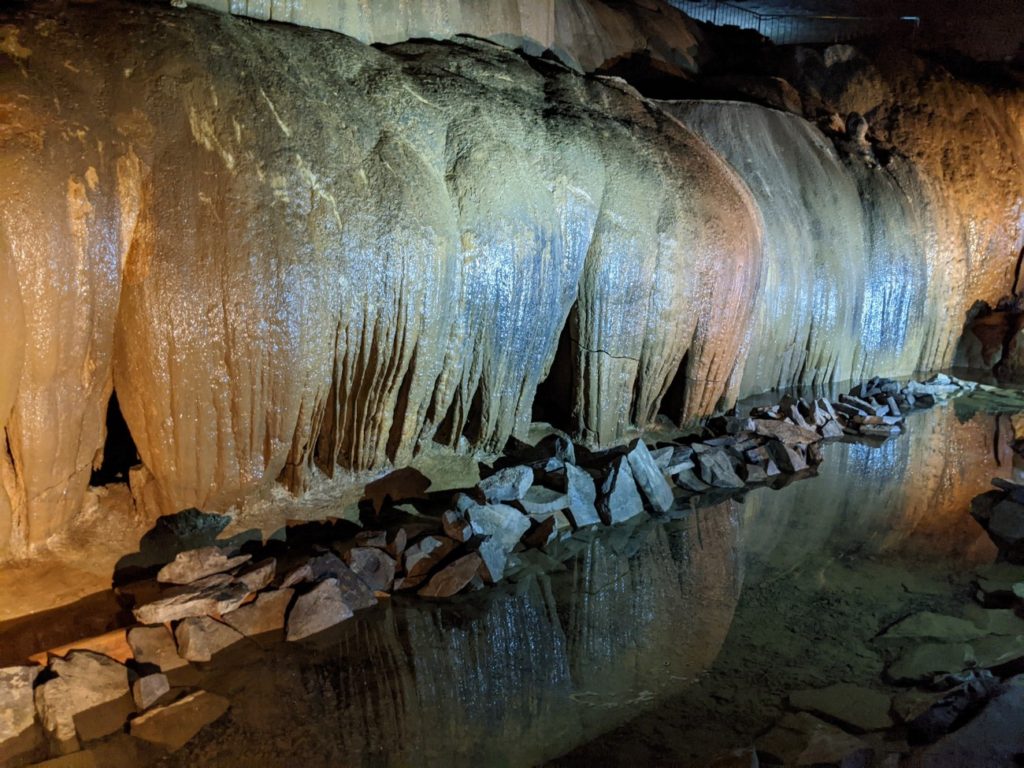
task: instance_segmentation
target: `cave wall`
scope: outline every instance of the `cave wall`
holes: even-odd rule
[[[268,26],[221,16],[124,6],[118,36],[101,49],[92,42],[105,34],[103,15],[74,9],[60,19],[10,15],[4,35],[21,52],[0,76],[3,103],[17,105],[3,137],[3,251],[12,255],[25,316],[24,364],[7,428],[19,507],[4,514],[23,530],[7,544],[20,550],[41,544],[74,518],[103,445],[106,405],[113,386],[143,464],[132,490],[152,514],[188,508],[223,509],[280,481],[297,493],[307,488],[314,467],[327,474],[405,463],[422,440],[494,450],[530,422],[534,392],[551,367],[562,329],[572,313],[574,387],[564,404],[580,436],[604,444],[628,435],[639,415],[652,415],[685,358],[688,414],[709,413],[734,387],[748,313],[725,310],[750,305],[760,270],[760,226],[752,200],[734,172],[691,132],[617,83],[585,79],[558,65],[529,60],[487,42],[411,43],[381,51],[335,34]]]
[[[1006,294],[1021,245],[1021,99],[939,73],[862,60],[845,50],[806,65],[800,92],[869,114],[874,132],[900,150],[884,168],[869,167],[799,116],[735,102],[651,102],[615,79],[584,77],[569,68],[469,37],[375,47],[329,32],[112,0],[100,8],[72,6],[61,13],[0,11],[0,167],[0,305],[8,332],[0,342],[0,554],[29,552],[73,522],[103,449],[107,404],[114,389],[142,462],[131,483],[139,511],[148,517],[192,506],[219,511],[281,485],[300,494],[320,477],[404,464],[425,444],[494,451],[528,427],[537,390],[555,369],[554,407],[574,436],[595,446],[622,440],[664,411],[678,422],[700,418],[743,393],[948,365],[968,306]],[[677,51],[674,26],[658,44],[649,22],[662,6],[641,3],[632,15],[646,31],[628,43],[601,31],[625,6],[510,4],[495,18],[452,1],[519,34],[527,22],[547,28],[544,47],[565,44],[575,62],[607,62],[606,45]],[[399,39],[438,20],[404,11],[352,17],[381,26],[359,33],[370,41]]]

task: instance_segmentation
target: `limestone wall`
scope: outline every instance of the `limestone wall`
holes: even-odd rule
[[[530,421],[536,385],[547,375],[570,313],[572,381],[563,406],[577,432],[596,444],[618,440],[654,412],[685,358],[687,415],[708,414],[733,386],[760,261],[760,230],[751,198],[731,169],[687,129],[617,85],[580,77],[561,66],[534,63],[487,42],[413,43],[380,51],[336,34],[255,24],[223,16],[149,9],[126,13],[117,37],[106,34],[102,15],[73,10],[59,20],[12,15],[4,34],[23,52],[0,75],[0,102],[17,106],[4,136],[0,215],[26,313],[24,369],[19,377],[4,371],[5,391],[18,379],[8,430],[18,508],[4,516],[21,521],[21,548],[40,544],[75,516],[103,441],[104,417],[112,383],[140,455],[152,512],[224,508],[279,481],[296,493],[305,489],[315,465],[325,474],[405,463],[424,440],[495,450]]]

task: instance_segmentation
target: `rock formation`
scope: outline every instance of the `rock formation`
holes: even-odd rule
[[[93,467],[103,459],[108,404],[114,391],[142,463],[132,474],[132,494],[146,518],[190,507],[219,511],[280,485],[299,494],[321,476],[405,464],[425,445],[493,451],[527,428],[541,383],[572,435],[590,446],[622,441],[662,412],[679,421],[704,417],[739,395],[788,384],[832,382],[874,373],[896,375],[950,363],[967,306],[1005,294],[1020,247],[1021,99],[913,65],[868,61],[847,46],[810,56],[793,79],[807,110],[826,103],[867,117],[867,145],[884,141],[902,151],[877,168],[833,148],[821,131],[799,117],[739,103],[649,102],[621,80],[580,75],[643,51],[678,74],[696,71],[696,26],[656,2],[629,10],[597,1],[511,3],[493,15],[456,0],[389,11],[355,4],[231,3],[231,12],[350,32],[363,42],[336,33],[110,0],[99,8],[0,10],[0,311],[5,322],[0,349],[0,554],[29,552],[65,528],[80,510]],[[536,54],[549,50],[570,67],[459,34],[483,35]],[[371,48],[413,36],[443,39]],[[912,97],[919,110],[899,110]]]

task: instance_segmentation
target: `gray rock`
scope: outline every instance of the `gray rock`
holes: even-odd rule
[[[146,710],[161,699],[170,689],[168,677],[160,672],[137,678],[131,685],[132,697],[136,707],[140,711]]]
[[[389,591],[393,584],[396,568],[396,561],[383,550],[371,547],[357,547],[346,552],[345,558],[352,572],[362,580],[370,589],[378,591]]]
[[[848,405],[858,409],[865,415],[882,416],[888,412],[887,406],[882,406],[868,400],[848,395],[840,395],[839,400],[841,404]]]
[[[789,695],[789,704],[796,709],[807,711],[838,723],[851,730],[860,733],[888,728],[893,724],[889,714],[891,702],[889,695],[874,690],[846,683],[829,686],[825,688],[796,691]]]
[[[413,578],[430,573],[455,547],[455,542],[443,536],[426,536],[408,547],[404,556],[405,571],[407,576]],[[521,513],[515,512],[521,517]]]
[[[968,641],[985,635],[972,621],[928,611],[923,611],[904,618],[886,630],[881,636],[890,639],[921,638],[940,640],[945,642]]]
[[[64,658],[53,658],[50,667],[56,676],[35,688],[36,708],[45,729],[53,737],[62,753],[76,751],[80,746],[79,739],[88,740],[103,737],[120,729],[134,708],[129,691],[127,668],[108,657],[88,651],[72,651]]]
[[[472,528],[475,534],[488,537],[507,552],[512,550],[518,543],[522,536],[529,528],[529,520],[523,513],[511,506],[500,504],[489,504],[483,505],[473,504],[467,513]]]
[[[634,446],[627,455],[629,465],[635,484],[641,491],[650,506],[658,513],[664,513],[671,509],[674,502],[674,495],[660,468],[656,464],[643,440],[637,440]]]
[[[650,451],[651,457],[657,467],[663,472],[666,470],[671,463],[675,453],[675,448],[672,446],[667,446]]]
[[[596,506],[597,490],[593,477],[587,472],[572,464],[566,464],[566,494],[568,498],[568,506],[573,525],[577,528],[598,524],[600,520]]]
[[[967,673],[965,682],[941,694],[932,696],[925,706],[907,718],[908,732],[914,744],[931,743],[952,730],[981,708],[994,695],[999,692],[1000,687],[996,678],[988,672],[983,671],[979,673],[972,672]]]
[[[703,493],[712,487],[701,480],[693,470],[688,469],[679,472],[674,478],[676,485],[690,491],[697,493]]]
[[[0,765],[13,765],[17,761],[33,759],[43,744],[42,731],[37,723],[33,689],[33,684],[42,668],[33,666],[17,666],[0,669]]]
[[[837,415],[832,403],[826,398],[819,398],[816,402],[816,406],[822,411],[830,416],[834,420]]]
[[[995,668],[1024,658],[1024,636],[986,636],[971,642],[977,664],[980,668]]]
[[[170,596],[136,608],[132,611],[137,621],[144,624],[160,624],[196,616],[227,613],[239,607],[252,591],[243,583],[233,581],[227,584],[215,584],[208,586],[199,586],[186,588]]]
[[[417,593],[424,597],[443,598],[453,596],[466,587],[477,574],[482,566],[481,556],[475,551],[461,557],[433,575],[428,583]]]
[[[318,633],[330,628],[354,616],[353,611],[345,601],[338,580],[334,578],[327,578],[315,586],[308,592],[297,597],[288,617],[286,637],[288,641],[296,641]]]
[[[179,655],[190,661],[209,661],[213,655],[242,640],[244,636],[233,628],[208,616],[188,618],[180,622],[175,629],[175,637],[177,642]]]
[[[152,709],[131,721],[130,732],[132,736],[161,746],[171,751],[178,750],[197,734],[203,727],[219,719],[229,708],[230,702],[225,698],[201,690],[190,694],[173,703]]]
[[[249,561],[252,557],[248,555],[231,556],[225,553],[220,547],[210,546],[178,553],[174,561],[164,566],[157,574],[157,580],[163,583],[188,584],[210,575],[221,573],[231,570]]]
[[[998,546],[1002,549],[1016,549],[1024,546],[1024,506],[1005,498],[993,507],[988,524],[988,532]]]
[[[244,636],[253,637],[283,628],[285,624],[285,616],[295,591],[289,587],[260,593],[255,600],[223,616],[223,621]]]
[[[767,447],[772,459],[781,471],[787,473],[795,473],[807,469],[808,465],[805,457],[800,451],[777,440],[769,442]]]
[[[746,483],[751,484],[762,483],[767,481],[768,475],[765,468],[757,464],[746,464]]]
[[[969,605],[965,611],[966,617],[970,620],[985,634],[1009,636],[1014,635],[1024,635],[1024,620],[1011,609],[985,609],[975,605]]]
[[[532,468],[525,466],[514,466],[499,470],[494,474],[480,482],[479,486],[488,502],[496,502],[518,500],[522,499],[533,484],[534,476]]]
[[[697,455],[696,460],[700,479],[709,485],[722,488],[741,488],[746,484],[736,473],[731,460],[725,451],[719,450],[705,452]]]
[[[488,539],[480,544],[478,551],[484,566],[486,579],[491,583],[497,583],[503,578],[508,564],[509,550],[496,540]]]
[[[782,421],[764,420],[755,420],[755,431],[758,435],[775,439],[789,446],[800,445],[806,445],[820,441],[822,437],[815,431]]]
[[[623,522],[643,513],[643,503],[630,469],[630,465],[626,456],[617,456],[607,469],[599,487],[597,508],[603,522],[610,525]]]
[[[819,432],[824,439],[831,439],[843,437],[845,433],[843,428],[836,420],[831,420],[826,422],[819,428]]]
[[[527,514],[534,516],[538,515],[549,516],[557,512],[568,508],[569,500],[566,494],[541,486],[534,486],[529,489],[520,502]]]
[[[188,662],[180,657],[172,634],[165,626],[135,627],[127,632],[127,641],[132,650],[136,662],[146,664],[152,664],[158,667],[161,671],[166,672],[182,667],[187,666]]]
[[[237,575],[236,580],[244,585],[252,592],[257,592],[267,587],[273,579],[276,573],[276,560],[273,558],[268,558]]]

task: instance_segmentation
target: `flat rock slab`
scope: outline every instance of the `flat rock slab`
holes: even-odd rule
[[[881,637],[892,639],[921,638],[933,639],[946,642],[969,641],[987,634],[978,628],[973,622],[960,618],[927,611],[923,611],[909,616],[899,621],[884,632]]]
[[[252,558],[248,555],[230,556],[219,547],[211,546],[178,553],[173,561],[162,568],[157,575],[157,580],[163,583],[188,584],[210,575],[226,572],[246,563]]]
[[[796,691],[789,695],[789,702],[792,707],[818,715],[861,733],[888,728],[893,724],[889,714],[891,703],[890,697],[877,691],[850,684],[837,684],[825,688]]]
[[[393,585],[396,567],[395,559],[382,550],[372,547],[357,547],[346,552],[345,558],[352,572],[364,582],[371,590],[384,591],[389,591]]]
[[[180,657],[173,636],[164,625],[146,627],[134,627],[128,631],[127,641],[133,652],[136,662],[146,664],[153,664],[164,672],[186,666],[188,662]]]
[[[215,654],[242,640],[244,636],[231,626],[207,616],[186,618],[176,626],[175,633],[179,654],[188,661],[210,661]]]
[[[533,484],[534,476],[533,469],[527,466],[516,466],[504,468],[483,480],[478,484],[487,501],[492,503],[497,502],[518,500],[522,499]]]
[[[770,755],[785,766],[840,766],[852,768],[869,765],[873,754],[872,748],[864,741],[807,713],[784,716],[770,732],[757,739],[756,746],[759,755]]]
[[[285,624],[285,616],[295,591],[289,587],[261,593],[257,596],[256,600],[222,617],[224,622],[246,637],[252,637],[282,629]]]
[[[42,732],[37,723],[33,689],[34,682],[42,668],[35,666],[18,666],[0,669],[0,765],[7,765],[19,758],[30,758],[43,745]]]
[[[73,651],[64,659],[53,659],[50,669],[57,675],[35,689],[36,706],[44,727],[59,744],[62,752],[75,751],[79,746],[79,739],[88,740],[105,736],[121,728],[134,707],[129,694],[128,671],[126,667],[105,656],[87,651]]]
[[[164,747],[172,751],[180,749],[204,727],[220,718],[228,710],[230,703],[227,699],[205,691],[197,691],[171,704],[155,708],[131,721],[130,732],[132,736]]]
[[[232,581],[226,584],[213,584],[183,591],[168,597],[135,608],[132,613],[141,624],[161,624],[196,616],[227,613],[239,607],[252,592],[244,583]]]
[[[310,591],[297,597],[288,617],[287,628],[287,641],[296,641],[321,632],[350,618],[354,615],[352,608],[346,602],[338,579],[328,578],[318,584]]]
[[[995,668],[1024,658],[1024,636],[1014,635],[1016,636],[989,636],[978,639],[971,643],[978,666],[984,668]]]
[[[257,592],[269,586],[273,579],[276,573],[276,558],[267,558],[238,574],[236,580],[246,586],[252,592]]]
[[[911,648],[901,655],[887,670],[887,674],[894,682],[902,684],[930,683],[936,675],[958,673],[974,662],[974,652],[970,645],[963,643],[944,644],[940,643],[925,643]]]
[[[807,445],[822,440],[822,436],[815,431],[783,421],[759,419],[754,421],[756,435],[773,438],[789,446],[798,445]]]
[[[425,597],[443,598],[453,596],[469,585],[482,566],[482,559],[478,553],[472,552],[458,559],[435,574],[425,586],[419,590],[418,595]]]

